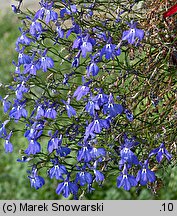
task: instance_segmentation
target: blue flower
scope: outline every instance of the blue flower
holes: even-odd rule
[[[129,111],[131,110],[125,109],[124,112],[126,115],[127,119],[131,122],[132,122],[134,117],[132,113]]]
[[[96,116],[95,120],[90,123],[86,128],[85,135],[85,141],[89,136],[94,137],[95,137],[95,133],[97,134],[101,133],[101,132],[103,128],[108,129],[110,127],[110,123],[108,119],[100,119]]]
[[[45,116],[45,112],[44,107],[42,104],[38,104],[36,117],[34,118],[39,119],[40,119],[40,118]]]
[[[122,40],[127,40],[129,44],[134,44],[136,40],[136,38],[141,41],[143,39],[144,35],[144,31],[140,29],[138,29],[136,28],[137,24],[137,23],[130,22],[132,23],[128,24],[130,28],[129,30],[124,31],[122,36]]]
[[[46,55],[45,53],[40,59],[39,61],[40,67],[43,71],[43,72],[47,72],[48,68],[53,68],[54,67],[54,63],[53,59],[47,56]]]
[[[30,161],[32,158],[24,156],[22,156],[22,159],[19,159],[18,157],[17,162],[21,162],[24,163]]]
[[[49,136],[50,134],[51,138],[48,142],[48,146],[47,149],[49,152],[50,153],[54,151],[52,150],[57,150],[62,143],[62,136],[61,134],[58,138],[58,131],[55,132],[53,136],[52,135],[50,131],[49,132]]]
[[[73,95],[74,98],[75,96],[77,101],[78,101],[84,96],[88,94],[90,89],[89,88],[88,86],[84,85],[83,86],[79,86],[75,91]]]
[[[121,159],[124,161],[128,162],[129,165],[135,164],[136,165],[140,164],[139,163],[137,156],[128,148],[126,147],[124,147],[120,152]]]
[[[71,151],[70,148],[61,146],[60,145],[56,151],[56,155],[58,156],[59,155],[61,157],[65,157],[69,154],[70,154]]]
[[[11,5],[12,11],[15,13],[19,12],[18,11],[17,7],[15,5]]]
[[[56,193],[59,195],[62,193],[65,198],[66,198],[71,194],[76,195],[78,191],[78,187],[77,184],[74,183],[69,181],[68,178],[63,182],[58,184],[58,186],[56,190]]]
[[[18,66],[25,64],[30,64],[31,62],[31,57],[23,53],[23,51],[20,51],[18,57]]]
[[[87,52],[92,52],[92,47],[93,47],[91,42],[87,41],[84,41],[80,47],[80,48],[82,52],[82,57],[84,57],[85,58],[87,54]]]
[[[79,172],[78,172],[76,176],[75,182],[78,183],[79,182],[81,186],[84,186],[86,184],[91,184],[93,180],[93,177],[89,172],[83,171]]]
[[[56,29],[57,35],[59,38],[63,38],[64,36],[64,32],[61,27],[62,26],[57,26]]]
[[[45,15],[45,21],[47,24],[51,21],[57,21],[58,17],[58,14],[54,11],[52,10],[53,4],[53,2],[50,3],[52,4],[50,4],[46,2],[42,2],[40,3],[41,5],[41,9],[38,10],[35,15],[34,20],[41,19],[43,20]]]
[[[97,110],[99,110],[101,106],[102,106],[108,102],[108,95],[104,94],[102,89],[100,89],[100,93],[96,96],[93,98],[94,103],[95,101],[95,106]]]
[[[55,177],[57,180],[63,180],[63,175],[68,173],[67,172],[65,165],[64,167],[64,165],[60,165],[57,158],[53,159],[55,160],[51,160],[54,166],[48,171],[49,176],[51,179]]]
[[[8,120],[4,121],[2,124],[0,121],[0,138],[5,138],[7,135],[7,131],[6,133],[5,125],[10,121]]]
[[[47,109],[45,113],[45,117],[51,119],[55,119],[57,115],[57,113],[55,109],[56,108],[51,107],[47,108]]]
[[[21,28],[20,29],[20,30],[22,34],[17,40],[16,42],[17,50],[19,48],[19,44],[28,45],[30,45],[32,41],[32,39],[26,36],[27,32],[23,32]]]
[[[26,101],[21,102],[17,100],[17,102],[16,100],[10,112],[9,111],[9,115],[10,117],[16,119],[14,120],[18,120],[22,117],[27,118],[27,112],[25,108],[23,107],[25,107],[25,103]]]
[[[85,109],[90,115],[94,117],[95,115],[95,105],[93,101],[91,100],[90,99],[86,105]]]
[[[43,30],[42,24],[40,22],[34,21],[33,21],[30,26],[30,31],[29,31],[31,35],[37,38],[42,32]]]
[[[30,140],[29,143],[28,147],[25,151],[24,150],[25,154],[31,155],[29,154],[35,154],[40,152],[41,151],[41,147],[39,143],[35,140]]]
[[[106,150],[103,148],[96,148],[94,146],[90,152],[91,156],[93,159],[97,159],[98,162],[101,162],[102,161],[105,156],[106,158]]]
[[[87,66],[87,76],[89,77],[91,73],[93,75],[91,76],[96,76],[98,74],[99,70],[99,68],[95,62],[93,62],[95,61],[91,62],[89,66]]]
[[[28,131],[27,129],[24,135],[28,140],[34,139],[36,140],[42,135],[44,126],[44,122],[42,121],[40,122],[36,122],[32,123],[32,125],[30,129]],[[40,128],[39,126],[40,124]]]
[[[137,182],[134,176],[128,174],[127,171],[126,165],[124,165],[124,168],[121,174],[119,174],[121,175],[117,177],[117,186],[118,188],[123,187],[126,191],[127,189],[127,191],[131,189],[131,187],[135,187],[137,184]]]
[[[108,104],[105,104],[103,107],[103,113],[105,114],[109,114],[110,117],[115,117],[117,115],[122,113],[123,112],[123,108],[122,105],[118,104],[115,104],[114,101],[112,94],[110,94]]]
[[[88,33],[87,35],[78,36],[76,40],[73,43],[72,49],[73,47],[73,49],[76,48],[80,50],[81,50],[82,56],[85,58],[87,54],[87,52],[92,52],[92,49],[95,43],[95,40],[89,37]]]
[[[72,67],[73,67],[77,68],[79,65],[79,59],[76,55],[76,57],[74,57],[74,59],[72,63]]]
[[[164,143],[161,143],[161,144],[158,148],[154,149],[150,152],[149,157],[150,157],[155,154],[156,154],[156,159],[158,162],[159,163],[161,162],[164,157],[165,156],[169,162],[171,160],[172,156],[166,149]]]
[[[13,146],[11,142],[10,143],[10,138],[12,135],[12,130],[7,137],[6,137],[4,146],[5,150],[6,153],[14,151],[13,150]]]
[[[29,90],[29,88],[27,88],[24,81],[22,83],[17,85],[15,92],[16,96],[18,100],[22,100],[23,98],[23,94],[28,92]]]
[[[81,162],[79,161],[90,162],[92,159],[91,152],[92,148],[89,146],[83,146],[78,152],[77,157],[77,161],[78,161]]]
[[[42,187],[45,183],[44,179],[40,176],[38,176],[37,171],[37,170],[34,166],[32,169],[31,175],[27,177],[30,179],[31,187],[33,187],[37,190]]]
[[[151,182],[151,183],[155,181],[156,177],[155,178],[155,173],[149,169],[148,168],[148,160],[147,160],[143,163],[145,164],[140,164],[142,167],[142,169],[138,171],[138,173],[136,179],[137,182],[140,182],[141,185],[145,185],[149,182]]]
[[[38,62],[38,61],[33,62],[32,60],[30,64],[25,64],[24,67],[24,74],[28,73],[32,75],[36,76],[37,69],[38,71],[40,68],[40,66]]]
[[[104,175],[99,171],[95,169],[94,168],[95,180],[96,182],[101,183],[102,183],[104,179]]]
[[[112,59],[114,59],[114,57],[120,55],[121,51],[119,47],[118,49],[117,46],[115,44],[107,43],[102,49],[100,53],[100,55],[101,59],[104,54],[105,56],[105,57],[107,60]]]
[[[7,97],[6,97],[3,99],[2,100],[4,113],[8,112],[8,110],[9,110],[11,106],[11,102],[9,101],[7,101]]]
[[[54,11],[50,9],[47,9],[46,12],[46,17],[45,21],[47,24],[51,21],[57,21],[58,18],[58,14]]]
[[[67,111],[68,117],[71,118],[71,117],[76,115],[76,111],[75,110],[70,104],[70,99],[69,97],[67,101],[61,100],[63,104],[64,102]]]
[[[72,13],[76,13],[77,12],[77,8],[76,5],[70,5],[70,8],[64,8],[60,10],[60,17],[63,18],[64,18],[65,14],[71,15]]]

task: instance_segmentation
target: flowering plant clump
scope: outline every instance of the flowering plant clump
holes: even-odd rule
[[[31,168],[28,177],[32,187],[36,189],[46,187],[45,178],[57,179],[58,184],[55,192],[67,198],[71,193],[76,200],[81,194],[94,191],[95,185],[100,186],[109,179],[109,175],[114,175],[117,180],[117,187],[129,190],[133,187],[153,185],[156,181],[156,170],[165,167],[169,164],[176,165],[176,121],[177,117],[176,100],[177,93],[176,72],[176,65],[171,60],[170,52],[175,52],[176,34],[166,37],[168,33],[167,25],[160,15],[155,30],[150,19],[152,5],[134,0],[120,1],[103,1],[99,0],[89,1],[76,0],[72,1],[67,0],[57,1],[41,0],[37,12],[22,13],[19,6],[12,5],[13,11],[19,15],[23,22],[23,27],[20,28],[20,35],[16,42],[17,61],[12,62],[15,66],[14,81],[8,85],[1,85],[5,89],[1,101],[7,119],[0,126],[0,137],[5,140],[4,147],[6,152],[13,152],[13,145],[10,140],[17,133],[21,133],[26,138],[26,142],[21,150],[21,156],[16,161],[29,163]],[[47,176],[42,174],[41,170],[46,170]],[[158,9],[164,10],[162,2]],[[15,125],[10,123],[15,121]]]

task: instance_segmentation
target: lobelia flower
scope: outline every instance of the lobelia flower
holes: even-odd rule
[[[96,119],[89,124],[86,128],[85,135],[87,137],[89,137],[90,134],[92,137],[95,137],[95,133],[97,133],[97,134],[101,133],[102,128],[101,125],[100,119],[96,118],[98,119]]]
[[[22,156],[22,159],[19,159],[18,157],[17,162],[19,162],[24,163],[29,161],[33,159],[32,158],[24,156]]]
[[[96,148],[94,146],[90,152],[92,159],[97,160],[99,162],[101,162],[102,161],[105,156],[106,158],[106,150],[103,148]]]
[[[13,146],[11,142],[10,143],[10,139],[12,135],[12,130],[7,137],[6,136],[4,147],[6,153],[14,151],[13,150]]]
[[[18,100],[22,100],[23,98],[23,94],[28,92],[29,90],[30,89],[26,87],[25,81],[24,81],[20,84],[18,84],[15,90],[16,97]]]
[[[70,3],[69,7],[61,9],[60,12],[60,17],[63,18],[64,18],[65,14],[72,15],[72,13],[76,13],[77,12],[77,8],[76,5],[71,5]]]
[[[45,111],[44,117],[47,118],[51,119],[55,119],[57,115],[57,111],[56,110],[57,108],[56,103],[50,104],[50,100],[49,102],[46,102],[45,104],[47,108]]]
[[[11,102],[9,101],[7,101],[8,95],[3,99],[2,98],[3,109],[4,113],[7,113],[11,106]]]
[[[149,169],[148,168],[148,163],[149,163],[147,159],[144,163],[145,164],[140,163],[140,164],[142,168],[142,169],[138,171],[138,173],[136,179],[137,182],[141,182],[139,183],[144,186],[145,185],[149,182],[151,182],[151,183],[155,181],[156,177],[155,178],[155,173]]]
[[[82,85],[84,86],[79,86],[75,91],[73,95],[74,98],[75,96],[77,101],[79,101],[81,98],[89,93],[90,89],[87,85]]]
[[[154,149],[150,152],[149,157],[150,157],[155,154],[156,155],[156,159],[158,163],[160,163],[164,157],[164,156],[166,157],[168,161],[170,161],[172,157],[172,155],[166,150],[165,145],[166,144],[162,143],[161,144],[158,148]]]
[[[69,177],[67,177],[65,181],[61,183],[59,183],[57,189],[56,188],[56,193],[59,195],[62,193],[65,198],[67,198],[70,194],[77,195],[78,189],[78,188],[77,184],[73,183],[74,182],[69,181]]]
[[[54,67],[54,63],[53,59],[47,56],[46,57],[47,51],[48,50],[44,51],[43,55],[42,56],[39,60],[39,64],[40,66],[39,67],[44,71],[42,72],[47,72],[48,68],[53,68]]]
[[[120,169],[127,161],[128,165],[126,166],[131,167],[132,165],[133,164],[138,165],[139,163],[137,156],[133,153],[130,149],[136,146],[137,144],[138,146],[138,142],[135,142],[134,138],[128,138],[125,134],[124,137],[124,142],[121,146],[121,150],[120,152],[121,160],[119,161]]]
[[[99,161],[97,160],[94,162],[93,169],[95,177],[95,181],[99,183],[101,186],[101,182],[102,183],[104,179],[104,175],[99,171],[97,170],[97,166]]]
[[[36,38],[38,38],[38,36],[40,36],[43,30],[42,24],[41,23],[34,20],[33,20],[30,26],[30,30],[29,31],[32,36]]]
[[[75,110],[70,104],[70,99],[69,97],[67,101],[61,100],[61,102],[65,104],[65,109],[66,107],[68,117],[71,118],[71,117],[76,115],[76,111]]]
[[[42,117],[45,117],[45,114],[44,105],[40,104],[38,104],[37,109],[36,117],[34,118],[39,119]]]
[[[123,112],[123,108],[122,105],[118,104],[116,104],[115,105],[114,100],[112,95],[111,92],[108,100],[108,103],[103,106],[103,113],[105,114],[109,114],[110,117],[115,117],[117,115],[122,113]]]
[[[79,65],[79,58],[78,57],[74,57],[74,59],[72,63],[72,67],[73,67],[77,68]]]
[[[95,62],[93,60],[89,65],[88,67],[87,65],[87,76],[89,77],[91,73],[93,75],[91,76],[96,76],[99,72],[99,68]]]
[[[37,190],[42,187],[45,183],[44,179],[40,176],[38,176],[37,169],[34,167],[33,167],[31,172],[28,173],[32,175],[28,176],[29,180],[30,178],[31,187],[33,187]]]
[[[64,30],[62,30],[61,26],[57,25],[56,30],[58,39],[59,38],[64,38]]]
[[[122,40],[127,40],[129,44],[134,44],[136,40],[137,37],[140,42],[144,37],[144,31],[140,29],[136,28],[137,24],[137,22],[133,23],[133,21],[130,21],[132,22],[128,24],[130,28],[129,30],[124,31],[122,36]]]
[[[14,120],[18,120],[22,117],[27,118],[27,110],[23,107],[25,107],[26,99],[25,101],[21,101],[21,102],[17,100],[15,100],[15,103],[14,103],[12,108],[10,112],[9,111],[9,115],[10,117],[16,119]]]
[[[62,143],[62,136],[61,134],[58,138],[58,131],[59,130],[55,131],[54,135],[51,134],[51,131],[48,132],[48,133],[51,137],[51,138],[48,142],[48,144],[47,149],[50,154],[51,152],[52,154],[53,150],[57,150]]]
[[[95,106],[94,102],[90,99],[86,105],[85,109],[93,118],[95,115]]]
[[[24,67],[24,73],[23,71],[24,74],[29,73],[31,75],[37,76],[36,75],[38,69],[39,71],[40,67],[39,62],[37,61],[31,61],[31,63],[29,64],[25,64]]]
[[[83,170],[83,171],[77,173],[76,176],[75,183],[79,183],[82,187],[83,186],[87,184],[91,184],[93,180],[93,177],[90,173]]]
[[[80,26],[73,21],[75,20],[72,20],[72,27],[68,30],[66,34],[66,38],[68,38],[72,32],[73,32],[78,35],[79,33],[80,35],[82,31],[81,30]]]
[[[95,169],[94,168],[95,181],[99,183],[100,185],[102,183],[104,179],[104,175],[99,171]]]
[[[123,170],[120,175],[120,176],[117,177],[117,186],[118,188],[122,187],[126,190],[128,191],[132,188],[130,187],[134,187],[137,186],[137,182],[134,176],[128,174],[126,165],[125,163]]]
[[[16,42],[17,50],[19,46],[19,44],[20,44],[29,46],[33,40],[27,36],[25,35],[29,32],[25,31],[24,33],[20,27],[19,29],[22,35],[19,37],[18,38]]]
[[[102,49],[100,52],[100,58],[102,58],[105,54],[105,57],[107,60],[112,59],[114,59],[115,56],[119,56],[121,53],[121,52],[120,48],[117,48],[117,45],[109,43],[107,43]]]
[[[30,64],[31,62],[31,57],[23,53],[23,49],[19,52],[18,59],[18,66],[26,64]]]
[[[15,5],[11,5],[12,11],[15,13],[19,12],[18,11],[17,7]]]
[[[57,150],[56,148],[56,156],[65,157],[69,154],[70,154],[71,150],[71,149],[65,146],[66,147],[60,146],[59,146]]]
[[[124,112],[126,115],[127,119],[131,122],[133,121],[134,117],[132,113],[129,111],[131,110],[125,109]]]
[[[81,162],[80,161],[86,162],[86,163],[91,161],[92,160],[92,156],[91,153],[92,147],[86,143],[85,142],[83,146],[78,152],[77,157],[77,161]]]
[[[31,139],[30,141],[29,139],[29,144],[27,149],[23,152],[26,152],[24,153],[28,155],[33,154],[33,155],[40,152],[41,151],[41,147],[39,143],[35,140]]]
[[[8,120],[4,121],[2,124],[0,121],[0,138],[5,138],[7,136],[6,127],[5,129],[6,124],[10,121]]]
[[[134,165],[138,165],[139,164],[137,156],[129,149],[130,148],[125,147],[120,151],[121,160],[122,160],[126,162],[128,162],[129,165],[136,164]]]
[[[104,94],[102,89],[100,89],[100,93],[96,96],[93,98],[94,103],[95,101],[95,106],[96,110],[100,110],[101,107],[108,102],[108,95]]]
[[[85,35],[79,36],[78,36],[76,40],[73,43],[73,47],[72,45],[73,50],[75,48],[81,50],[82,57],[84,57],[85,58],[87,54],[87,52],[92,52],[92,49],[95,44],[95,40],[91,38],[90,38],[88,34]]]
[[[85,141],[89,136],[94,137],[95,137],[95,133],[97,134],[101,133],[101,132],[103,128],[108,129],[110,127],[110,123],[108,119],[100,119],[96,116],[95,120],[90,123],[86,128],[85,135]]]
[[[53,22],[57,21],[58,17],[58,14],[54,11],[52,9],[54,3],[52,1],[50,5],[48,2],[41,1],[40,3],[41,7],[42,8],[38,10],[35,15],[34,20],[36,21],[38,19],[42,19],[43,21],[45,15],[45,21],[47,24],[51,21],[55,21]]]
[[[36,140],[42,135],[44,127],[44,121],[41,121],[37,122],[32,122],[31,128],[28,130],[27,129],[24,135],[28,140],[32,140],[30,139]]]
[[[58,159],[59,158],[54,158],[56,159],[52,159],[51,162],[53,163],[53,167],[48,171],[48,174],[51,179],[54,178],[56,178],[58,180],[64,180],[63,177],[64,174],[67,174],[67,171],[65,166],[64,165],[60,165]]]

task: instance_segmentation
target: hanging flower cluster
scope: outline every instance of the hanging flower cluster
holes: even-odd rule
[[[17,159],[18,162],[26,162],[32,164],[32,170],[27,173],[32,187],[38,189],[45,185],[44,176],[38,175],[43,169],[48,169],[47,177],[58,181],[56,193],[68,197],[71,193],[75,199],[84,191],[92,192],[95,184],[101,185],[105,181],[110,170],[115,170],[117,177],[117,187],[128,190],[139,185],[145,185],[155,182],[156,178],[155,172],[151,170],[154,165],[166,161],[171,161],[172,155],[163,140],[153,142],[145,139],[146,132],[140,123],[146,121],[141,116],[142,108],[133,106],[132,100],[140,93],[135,91],[141,79],[147,80],[137,69],[142,62],[135,61],[129,62],[129,50],[138,50],[139,56],[144,55],[141,50],[145,39],[145,30],[141,29],[137,18],[130,15],[134,14],[133,6],[137,4],[134,0],[128,2],[126,6],[122,3],[112,2],[117,11],[113,13],[107,13],[111,9],[106,2],[97,1],[81,3],[77,1],[64,0],[60,1],[54,1],[40,0],[40,8],[35,14],[31,12],[27,16],[22,13],[24,26],[20,30],[21,34],[16,42],[16,50],[18,54],[18,59],[12,63],[15,65],[14,82],[8,86],[6,94],[1,101],[5,112],[9,118],[0,125],[0,137],[5,140],[4,148],[6,152],[13,152],[13,146],[9,139],[16,133],[16,129],[11,129],[9,122],[15,121],[16,125],[23,125],[25,137],[28,145],[22,149],[22,159]],[[16,14],[19,10],[13,5],[13,10]],[[143,99],[137,98],[137,102],[141,103]],[[125,15],[128,11],[129,16],[127,21]],[[148,125],[146,129],[151,130]],[[149,105],[154,109],[153,104]],[[106,12],[100,8],[105,8]],[[137,134],[142,129],[142,133]]]

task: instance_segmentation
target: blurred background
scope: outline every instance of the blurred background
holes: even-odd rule
[[[19,158],[19,154],[18,150],[20,145],[23,147],[27,140],[20,136],[10,140],[14,143],[18,144],[18,148],[14,145],[14,152],[10,154],[4,153],[4,145],[3,140],[0,140],[0,199],[4,200],[17,199],[64,199],[55,193],[58,181],[45,178],[46,184],[42,188],[37,191],[33,188],[30,187],[30,184],[26,170],[28,170],[28,165],[24,163],[19,163],[15,161]],[[96,187],[95,191],[91,194],[84,194],[79,199],[84,199],[121,200],[135,200],[170,199],[177,199],[177,168],[169,167],[168,170],[164,169],[159,173],[157,169],[157,181],[154,186],[150,185],[140,189],[132,189],[129,193],[116,187],[116,176],[112,176],[107,183],[104,183],[102,187]],[[15,50],[15,43],[17,38],[20,34],[18,28],[20,26],[20,22],[11,10],[11,4],[17,4],[17,1],[4,0],[0,0],[0,87],[2,83],[9,83],[13,78],[14,66],[11,61],[17,58]],[[23,4],[23,8],[28,8],[33,10],[38,8],[38,0],[25,0]],[[3,115],[2,109],[0,107],[0,115],[2,120],[7,119]],[[1,87],[0,89],[0,95],[3,94]],[[47,175],[43,172],[43,176]]]

